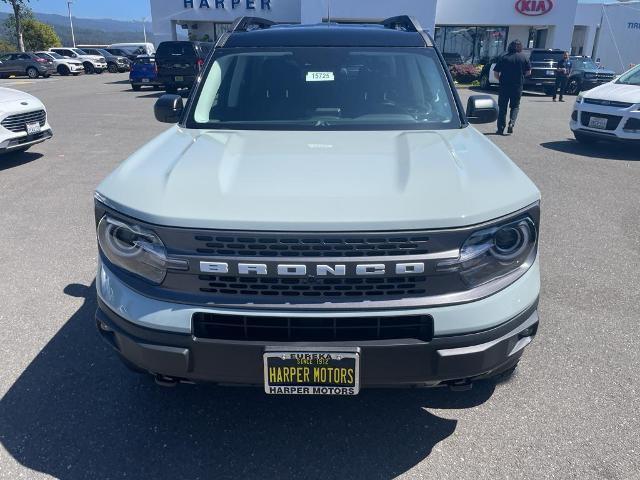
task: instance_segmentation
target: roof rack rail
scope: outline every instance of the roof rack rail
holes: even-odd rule
[[[428,33],[424,30],[419,22],[415,17],[407,15],[401,15],[388,18],[381,21],[380,24],[386,28],[410,32],[418,32],[423,38],[427,46],[433,46],[433,42]]]
[[[218,40],[215,46],[216,48],[224,46],[224,45],[230,34],[237,32],[244,32],[261,29],[266,29],[276,24],[273,21],[258,17],[246,16],[242,16],[235,19],[229,30],[222,35]]]

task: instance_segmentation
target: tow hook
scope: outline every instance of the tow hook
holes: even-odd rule
[[[461,380],[453,382],[452,382],[448,384],[450,390],[453,391],[459,392],[471,390],[473,386],[472,382],[468,380]]]
[[[156,384],[160,386],[167,387],[174,387],[179,383],[178,379],[172,377],[166,376],[160,374],[156,374],[154,377],[155,381]]]

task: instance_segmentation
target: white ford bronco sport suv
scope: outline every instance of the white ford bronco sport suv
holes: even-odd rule
[[[475,380],[511,373],[537,330],[540,281],[537,255],[540,192],[502,152],[468,123],[493,122],[498,114],[492,96],[471,96],[465,114],[441,54],[413,18],[402,16],[374,25],[275,25],[264,19],[242,17],[218,41],[184,106],[180,95],[163,95],[154,106],[157,120],[176,124],[135,153],[96,188],[95,207],[99,251],[97,328],[130,368],[149,372],[163,385],[196,381],[258,385],[271,394],[356,394],[362,386],[448,386],[465,389]]]

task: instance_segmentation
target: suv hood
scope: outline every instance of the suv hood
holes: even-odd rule
[[[640,86],[634,85],[619,84],[614,82],[610,82],[586,91],[582,97],[600,100],[618,101],[628,103],[640,103]]]
[[[0,87],[0,103],[5,103],[19,101],[28,101],[26,102],[35,101],[40,103],[38,99],[33,96],[22,91],[17,90],[8,88]]]
[[[97,197],[115,209],[146,222],[183,227],[252,230],[287,230],[330,231],[446,228],[474,224],[508,214],[539,200],[540,194],[532,182],[497,148],[473,127],[442,131],[348,131],[314,132],[185,130],[176,125],[146,145],[117,168],[97,189]]]

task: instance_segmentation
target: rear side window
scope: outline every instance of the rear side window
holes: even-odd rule
[[[194,46],[189,42],[164,42],[160,44],[160,45],[156,54],[156,57],[186,57],[195,59],[196,55]]]

